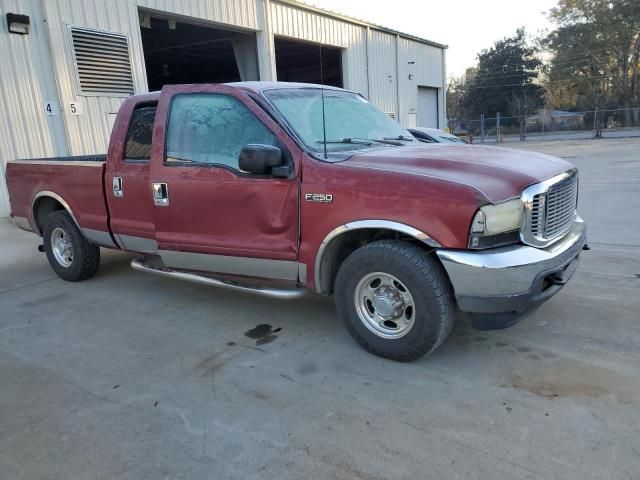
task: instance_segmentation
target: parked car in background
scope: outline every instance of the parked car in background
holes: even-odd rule
[[[424,143],[458,143],[467,144],[468,142],[454,135],[442,130],[434,128],[418,127],[410,128],[408,130],[415,138]]]
[[[123,103],[116,119],[107,155],[17,160],[8,163],[7,178],[13,217],[18,225],[43,237],[43,250],[56,274],[68,281],[87,280],[98,271],[101,247],[138,253],[131,266],[139,271],[283,299],[294,299],[308,290],[334,296],[338,315],[356,341],[371,353],[399,361],[412,361],[437,349],[452,331],[456,310],[469,312],[476,328],[505,328],[558,292],[573,275],[586,242],[586,226],[577,213],[578,176],[576,168],[565,160],[537,153],[495,147],[459,146],[452,140],[436,149],[420,143],[396,122],[357,93],[331,87],[273,82],[243,82],[234,84],[170,85],[157,92],[129,97]]]

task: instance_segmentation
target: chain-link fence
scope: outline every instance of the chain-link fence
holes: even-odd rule
[[[525,116],[502,116],[498,114],[489,118],[482,115],[476,119],[450,119],[448,123],[449,130],[453,133],[471,140],[475,143],[494,143],[533,140],[550,140],[604,138],[629,137],[640,136],[640,107],[634,108],[621,108],[574,112],[547,108],[541,109],[538,113]]]

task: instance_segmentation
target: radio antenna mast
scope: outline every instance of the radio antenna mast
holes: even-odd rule
[[[322,45],[319,46],[320,62],[320,68],[321,90],[322,114],[323,137],[324,155],[325,160],[328,158],[327,153],[327,148],[326,125],[325,109],[324,92],[323,64],[322,51]]]

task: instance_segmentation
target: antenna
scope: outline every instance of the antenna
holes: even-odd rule
[[[327,153],[327,148],[326,125],[325,109],[324,92],[323,64],[322,51],[322,45],[319,46],[320,62],[320,69],[321,91],[322,113],[323,136],[324,156],[325,160],[328,158]]]

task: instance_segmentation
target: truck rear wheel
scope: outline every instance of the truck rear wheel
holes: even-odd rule
[[[413,361],[430,353],[443,343],[450,333],[454,324],[455,305],[448,279],[440,264],[420,248],[407,242],[384,240],[368,244],[352,253],[342,264],[337,274],[335,286],[335,300],[338,314],[345,324],[352,337],[364,348],[374,354],[397,361]]]
[[[67,211],[61,210],[50,213],[46,218],[43,229],[44,248],[49,262],[54,271],[64,280],[73,282],[87,279],[95,275],[100,263],[100,252],[99,248],[87,240],[77,226]]]

